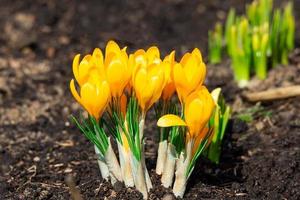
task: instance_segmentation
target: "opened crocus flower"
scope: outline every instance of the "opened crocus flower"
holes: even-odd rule
[[[173,191],[176,196],[182,197],[185,191],[186,185],[187,180],[191,173],[195,164],[196,160],[208,144],[211,138],[212,131],[207,127],[209,118],[211,117],[215,105],[213,100],[210,94],[207,89],[203,86],[202,86],[189,95],[187,97],[184,104],[184,120],[177,116],[169,114],[164,116],[159,119],[157,124],[161,127],[182,126],[186,126],[187,128],[185,146],[185,152],[182,152],[178,161],[177,162],[176,173],[176,177],[175,182],[173,187]]]
[[[204,81],[206,73],[206,68],[205,64],[202,60],[202,56],[199,50],[200,49],[195,48],[192,52],[193,53],[186,53],[181,60],[179,64],[175,64],[174,69],[173,75],[174,81],[178,95],[179,99],[180,99],[181,103],[183,103],[186,97],[200,86],[201,86]]]

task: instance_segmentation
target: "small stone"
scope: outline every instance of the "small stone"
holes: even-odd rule
[[[66,168],[64,171],[64,173],[71,173],[73,170],[70,168]]]
[[[41,159],[37,156],[35,157],[34,157],[33,161],[35,162],[39,162],[40,160]]]
[[[167,194],[163,196],[162,200],[175,200],[174,196],[170,194]]]
[[[123,188],[123,183],[122,183],[118,181],[113,185],[114,190],[117,192],[121,191]]]
[[[45,190],[41,191],[40,194],[39,199],[44,199],[48,197],[49,193],[49,191]]]

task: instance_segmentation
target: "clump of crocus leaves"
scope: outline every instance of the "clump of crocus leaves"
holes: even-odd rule
[[[140,49],[131,54],[127,54],[127,47],[121,48],[113,41],[108,41],[104,54],[100,49],[96,48],[91,55],[87,55],[80,59],[80,55],[76,55],[73,61],[73,71],[75,79],[71,79],[70,86],[71,92],[75,98],[88,113],[88,117],[72,118],[81,131],[94,145],[101,174],[103,178],[112,182],[123,182],[128,187],[135,187],[143,194],[144,199],[148,199],[148,193],[152,186],[151,180],[145,164],[144,144],[145,146],[144,130],[147,113],[151,107],[155,107],[160,133],[160,138],[156,170],[157,174],[162,175],[162,184],[166,187],[173,187],[173,191],[176,196],[183,197],[187,182],[192,172],[198,157],[205,151],[207,157],[215,162],[219,160],[220,149],[218,145],[222,139],[229,116],[229,110],[220,99],[220,89],[216,89],[211,94],[203,84],[206,74],[206,68],[200,52],[197,48],[183,56],[179,62],[176,61],[174,51],[162,59],[158,48],[154,46],[146,50]],[[112,146],[113,140],[117,145],[118,159]]]
[[[287,64],[288,60],[288,54],[294,47],[295,21],[293,13],[293,5],[291,2],[287,3],[284,9],[275,9],[273,12],[273,0],[256,0],[246,6],[246,16],[237,16],[234,9],[231,9],[227,17],[224,33],[224,37],[222,34],[222,27],[218,24],[214,30],[209,32],[209,61],[214,64],[221,62],[223,46],[225,48],[227,53],[231,59],[232,67],[235,79],[238,83],[240,87],[246,86],[252,72],[255,73],[259,79],[266,79],[268,66],[273,67],[279,64]]]

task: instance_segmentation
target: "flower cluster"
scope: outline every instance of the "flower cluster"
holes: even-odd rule
[[[213,136],[214,127],[208,123],[215,111],[216,103],[207,89],[203,84],[206,76],[206,67],[200,52],[197,48],[183,56],[178,63],[175,59],[175,51],[172,52],[162,59],[158,48],[154,46],[146,50],[140,49],[131,54],[127,54],[127,47],[121,48],[113,41],[109,41],[106,46],[105,53],[96,48],[91,55],[87,55],[80,59],[80,55],[76,55],[73,61],[73,71],[75,79],[70,81],[70,89],[74,97],[89,114],[88,118],[83,117],[79,120],[73,117],[74,121],[84,135],[94,144],[102,177],[114,183],[118,181],[123,182],[128,187],[135,187],[147,198],[152,185],[145,163],[144,146],[144,130],[147,113],[151,107],[155,107],[160,129],[160,136],[156,172],[162,176],[162,182],[165,187],[173,186],[175,196],[183,196],[188,178],[193,170],[196,160],[209,144]],[[111,144],[111,138],[118,144],[119,159],[115,154]],[[175,183],[173,180],[176,174]]]

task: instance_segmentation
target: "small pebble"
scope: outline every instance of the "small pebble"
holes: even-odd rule
[[[72,169],[70,168],[66,168],[64,171],[64,173],[68,173],[72,172]]]
[[[163,196],[162,200],[175,200],[174,196],[170,194],[167,194]]]
[[[39,162],[40,160],[41,159],[37,156],[35,157],[34,157],[33,161],[35,162]]]

